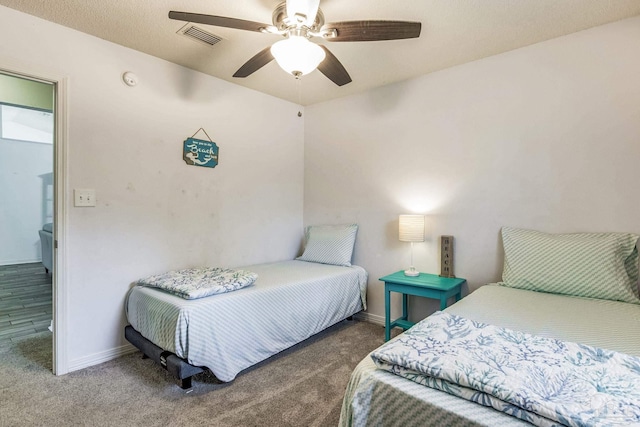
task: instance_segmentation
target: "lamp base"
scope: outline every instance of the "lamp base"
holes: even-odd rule
[[[412,267],[409,269],[404,271],[404,275],[407,276],[411,277],[415,277],[419,276],[420,272],[414,268]]]

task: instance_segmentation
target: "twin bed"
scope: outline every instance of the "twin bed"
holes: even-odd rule
[[[232,381],[239,372],[362,310],[364,306],[363,294],[366,287],[366,272],[359,266],[336,266],[296,260],[251,266],[244,268],[259,275],[253,285],[235,291],[204,298],[189,300],[152,288],[141,286],[134,287],[129,294],[126,309],[131,328],[128,333],[131,337],[137,333],[157,346],[196,367],[206,367],[221,381]],[[188,389],[188,382],[182,385]]]
[[[640,300],[638,296],[638,267],[637,236],[624,233],[593,233],[554,235],[505,227],[502,231],[505,254],[503,282],[484,286],[442,312],[436,313],[374,351],[355,368],[347,387],[341,412],[340,426],[503,426],[536,425],[617,426],[640,425]],[[475,357],[484,358],[478,366],[473,364]],[[508,389],[514,379],[521,384]]]
[[[484,286],[445,310],[445,312],[482,322],[550,338],[583,343],[640,357],[640,306],[628,303],[544,293],[511,288],[494,284]],[[341,426],[524,426],[530,423],[494,409],[417,383],[377,367],[371,357],[367,357],[355,368],[346,391],[341,414]],[[594,400],[594,410],[607,410],[606,404],[599,406]]]
[[[206,369],[210,370],[218,380],[225,382],[232,381],[239,372],[289,347],[366,308],[366,293],[367,273],[362,267],[350,265],[357,229],[357,225],[308,227],[305,233],[306,243],[304,254],[295,260],[242,267],[241,271],[251,272],[257,279],[249,286],[204,298],[187,299],[165,291],[143,285],[133,287],[127,297],[125,310],[130,325],[125,328],[125,337],[146,355],[162,365],[178,379],[182,388],[190,388],[192,376]]]

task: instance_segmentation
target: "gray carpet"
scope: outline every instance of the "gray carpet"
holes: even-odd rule
[[[194,386],[190,394],[181,390],[163,369],[148,359],[142,359],[139,352],[99,365],[58,377],[51,375],[51,335],[47,332],[0,348],[0,426],[308,426],[337,426],[343,394],[351,372],[358,362],[383,342],[384,329],[380,326],[356,320],[341,322],[325,331],[243,372],[232,383],[218,383],[212,375],[200,374],[194,378]]]

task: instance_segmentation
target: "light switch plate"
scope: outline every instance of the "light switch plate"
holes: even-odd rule
[[[440,276],[452,278],[456,276],[454,274],[453,253],[453,236],[448,235],[442,235],[441,238],[441,272]]]
[[[96,207],[96,200],[95,189],[74,189],[74,206],[79,207]]]

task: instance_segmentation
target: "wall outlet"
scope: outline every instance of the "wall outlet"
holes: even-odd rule
[[[95,189],[74,189],[74,206],[79,207],[96,207],[96,200]]]
[[[452,278],[455,277],[454,273],[453,264],[453,236],[446,236],[442,235],[441,238],[441,272],[440,276],[444,277],[448,277]]]

